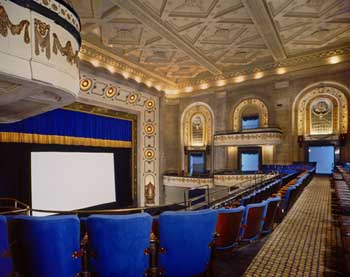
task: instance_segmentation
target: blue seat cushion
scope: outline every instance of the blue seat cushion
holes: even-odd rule
[[[95,273],[100,277],[119,277],[130,277],[143,276],[144,272],[148,269],[149,263],[149,256],[143,252],[150,246],[150,237],[152,222],[152,217],[146,213],[141,214],[123,215],[93,215],[88,218],[87,223],[87,227],[89,238],[89,243],[93,254],[91,260],[91,271]]]
[[[13,272],[13,265],[11,257],[9,255],[9,245],[8,238],[7,221],[5,216],[0,216],[0,277],[6,277],[11,273]]]
[[[159,222],[160,246],[165,249],[165,253],[159,254],[159,267],[164,270],[166,277],[182,277],[193,276],[204,272],[207,268],[210,259],[211,249],[209,246],[213,240],[213,236],[215,232],[217,217],[217,210],[205,210],[186,212],[165,212],[160,215]]]
[[[78,217],[67,215],[61,216],[40,217],[24,216],[15,217],[17,233],[18,245],[21,255],[21,275],[28,277],[51,277],[74,276],[81,271],[81,259],[76,259],[72,257],[73,253],[79,250],[80,246],[80,223]]]

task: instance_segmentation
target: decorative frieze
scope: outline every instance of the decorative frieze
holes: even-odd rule
[[[7,37],[8,35],[8,30],[10,30],[11,34],[14,35],[19,35],[21,34],[23,29],[24,29],[24,41],[26,44],[30,44],[29,29],[30,22],[27,20],[21,20],[18,24],[14,24],[11,22],[5,9],[1,4],[0,7],[0,33],[3,37]]]
[[[165,186],[169,186],[178,187],[188,188],[203,187],[203,188],[207,187],[212,188],[213,186],[213,178],[194,178],[188,177],[168,176],[163,176],[163,182]]]
[[[239,133],[216,134],[214,137],[214,146],[239,146],[262,145],[276,145],[282,143],[282,131],[278,128],[265,128],[263,129],[255,129],[247,131],[237,132]]]
[[[79,79],[78,56],[80,45],[80,33],[74,26],[49,9],[54,5],[61,8],[69,19],[74,19],[79,26],[79,19],[72,8],[61,0],[44,0],[40,1],[30,0],[0,0],[0,78],[18,85],[19,89],[9,94],[1,94],[0,103],[4,111],[0,117],[0,121],[7,122],[12,122],[70,104],[75,101],[79,90]],[[17,101],[26,101],[20,112],[13,112],[16,106],[22,104]]]
[[[215,175],[214,178],[214,185],[217,186],[223,186],[228,187],[237,186],[240,188],[246,188],[259,182],[264,181],[271,179],[275,177],[275,174],[237,174],[235,175]]]

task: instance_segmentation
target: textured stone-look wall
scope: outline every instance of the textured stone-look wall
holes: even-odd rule
[[[329,81],[336,82],[348,88],[350,85],[350,71],[336,71],[332,72],[323,70],[323,73],[308,73],[307,77],[299,76],[293,76],[283,77],[267,80],[258,80],[253,83],[245,85],[243,84],[228,90],[223,89],[214,93],[210,93],[168,101],[161,101],[160,113],[161,123],[161,174],[168,170],[181,171],[181,157],[183,152],[180,141],[181,115],[188,105],[197,102],[203,102],[209,105],[212,109],[214,113],[214,132],[228,130],[232,130],[232,119],[234,107],[243,99],[252,97],[261,99],[267,106],[269,110],[269,126],[276,126],[281,128],[283,133],[282,144],[269,148],[263,149],[263,162],[270,163],[286,164],[296,161],[304,161],[304,150],[298,146],[296,128],[293,118],[293,104],[297,96],[302,90],[311,85],[316,83]],[[217,169],[237,167],[237,149],[227,149],[223,147],[216,147],[214,151],[215,167]],[[346,147],[342,147],[342,153],[341,160],[350,160],[350,140],[348,137]],[[278,88],[274,85],[279,82],[289,82],[288,87]]]

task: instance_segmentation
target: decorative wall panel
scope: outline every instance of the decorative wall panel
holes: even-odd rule
[[[130,88],[105,78],[95,76],[89,73],[81,72],[81,88],[78,100],[80,102],[93,104],[104,107],[117,110],[126,110],[130,113],[137,114],[138,118],[137,134],[137,154],[137,168],[137,181],[138,203],[140,206],[149,205],[155,205],[159,204],[159,101],[157,97],[149,95],[143,92],[134,90]],[[108,88],[114,88],[117,92],[111,96]],[[82,83],[88,85],[86,88],[82,87]]]
[[[310,129],[310,104],[314,101],[318,99],[329,99],[333,102],[333,107],[334,117],[332,121],[332,134],[343,134],[347,133],[348,129],[348,102],[346,97],[342,91],[334,86],[325,84],[321,84],[302,92],[299,96],[296,101],[297,117],[297,130],[298,135],[302,135],[306,136],[311,134]]]
[[[240,102],[235,108],[233,114],[233,130],[236,132],[240,131],[241,127],[241,120],[242,114],[247,107],[252,106],[256,109],[256,111],[259,115],[259,121],[260,127],[268,127],[268,110],[266,104],[261,100],[257,98],[249,98]]]

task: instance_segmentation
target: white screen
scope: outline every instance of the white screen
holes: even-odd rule
[[[31,152],[31,159],[32,202],[32,208],[40,209],[67,211],[75,209],[79,209],[110,202],[116,202],[115,189],[114,162],[113,153],[88,153],[66,152]],[[32,213],[35,215],[47,215],[42,213]]]

